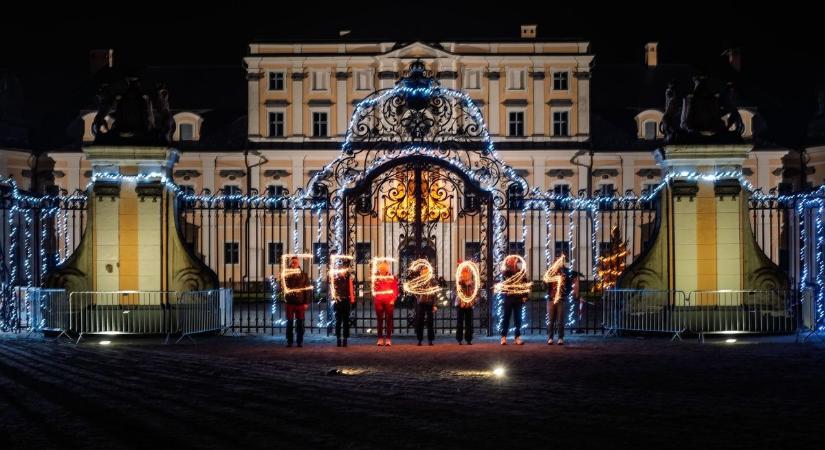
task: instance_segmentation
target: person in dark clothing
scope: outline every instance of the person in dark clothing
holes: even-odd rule
[[[422,345],[424,334],[423,335],[425,324],[427,328],[427,336],[429,345],[432,345],[435,337],[434,326],[434,314],[437,310],[436,303],[439,288],[435,279],[432,274],[431,265],[425,260],[416,260],[411,267],[416,270],[411,271],[409,281],[404,283],[404,289],[409,293],[414,295],[416,299],[415,324],[415,329],[418,342],[418,346]]]
[[[351,258],[344,258],[339,260],[340,266],[331,270],[331,294],[335,316],[335,330],[338,347],[346,347],[350,332],[350,322],[349,318],[352,307],[355,301],[354,277],[350,267]],[[342,330],[343,332],[343,341],[342,338]]]
[[[558,333],[558,345],[564,345],[564,327],[565,329],[564,306],[566,301],[571,294],[577,299],[579,291],[578,273],[572,270],[568,265],[565,255],[563,253],[548,270],[544,277],[545,284],[547,288],[547,304],[548,326],[547,330],[548,338],[548,345],[553,345],[556,329]]]
[[[458,320],[456,331],[456,339],[460,346],[464,339],[468,345],[472,345],[472,341],[474,332],[473,325],[473,310],[478,298],[477,273],[468,265],[475,264],[469,261],[459,265],[457,272],[458,281],[456,287],[456,303]]]
[[[285,295],[287,321],[286,338],[288,347],[292,346],[294,337],[298,347],[302,347],[305,327],[305,314],[310,302],[310,298],[312,290],[308,275],[304,272],[297,257],[292,257],[289,262],[289,269],[282,278],[283,287]],[[297,337],[294,333],[297,327]]]
[[[524,345],[521,337],[522,315],[523,304],[528,301],[531,283],[526,280],[526,271],[523,258],[517,255],[509,255],[504,259],[503,281],[495,286],[497,291],[504,296],[503,307],[503,320],[501,328],[501,345],[506,345],[506,337],[508,333],[511,317],[515,328],[515,341],[516,345]]]

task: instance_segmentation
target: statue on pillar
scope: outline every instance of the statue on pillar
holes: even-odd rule
[[[698,144],[720,144],[741,142],[744,126],[738,111],[735,90],[732,83],[728,83],[724,91],[720,92],[713,88],[708,77],[696,75],[693,79],[693,88],[687,95],[679,96],[675,82],[669,83],[666,92],[665,110],[660,128],[667,143]]]
[[[152,98],[144,93],[137,78],[128,78],[125,83],[125,88],[119,92],[108,84],[101,84],[97,96],[98,110],[93,122],[92,131],[95,136],[95,144],[110,145],[135,145],[168,146],[171,142],[175,126],[169,104],[169,95],[165,85],[159,84],[155,94]]]

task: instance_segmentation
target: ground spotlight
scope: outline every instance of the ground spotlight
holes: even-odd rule
[[[111,344],[111,341],[107,340],[104,340],[99,342],[100,345],[106,346]]]
[[[502,366],[497,366],[493,368],[492,373],[495,377],[500,378],[504,376],[506,372],[504,367]]]
[[[732,344],[737,342],[737,339],[731,338],[727,339],[724,341],[729,344]]]

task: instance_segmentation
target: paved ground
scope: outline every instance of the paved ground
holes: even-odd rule
[[[207,338],[193,344],[161,346],[154,340],[99,345],[96,338],[77,346],[9,335],[0,337],[0,448],[311,448],[540,447],[564,445],[568,448],[638,445],[689,448],[725,447],[730,448],[820,446],[825,435],[825,344],[796,345],[787,339],[766,339],[747,342],[672,343],[659,339],[607,338],[574,338],[564,347],[550,347],[534,340],[522,347],[501,347],[488,340],[466,348],[444,338],[434,347],[418,347],[400,339],[393,348],[377,348],[364,339],[344,350],[315,340],[301,349],[283,347],[281,338]],[[506,368],[506,376],[496,379],[489,371],[498,365]],[[329,375],[337,369],[348,374]]]

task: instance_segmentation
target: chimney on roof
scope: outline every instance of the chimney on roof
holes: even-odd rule
[[[526,24],[521,26],[521,38],[526,39],[535,39],[536,35],[537,25],[533,24]]]
[[[90,50],[89,63],[90,73],[93,74],[104,68],[111,68],[113,65],[113,49],[94,49]]]
[[[645,63],[647,67],[656,67],[658,63],[658,42],[650,42],[645,45]]]
[[[740,48],[729,48],[722,54],[726,56],[729,64],[736,72],[741,72],[742,68],[742,56]]]

